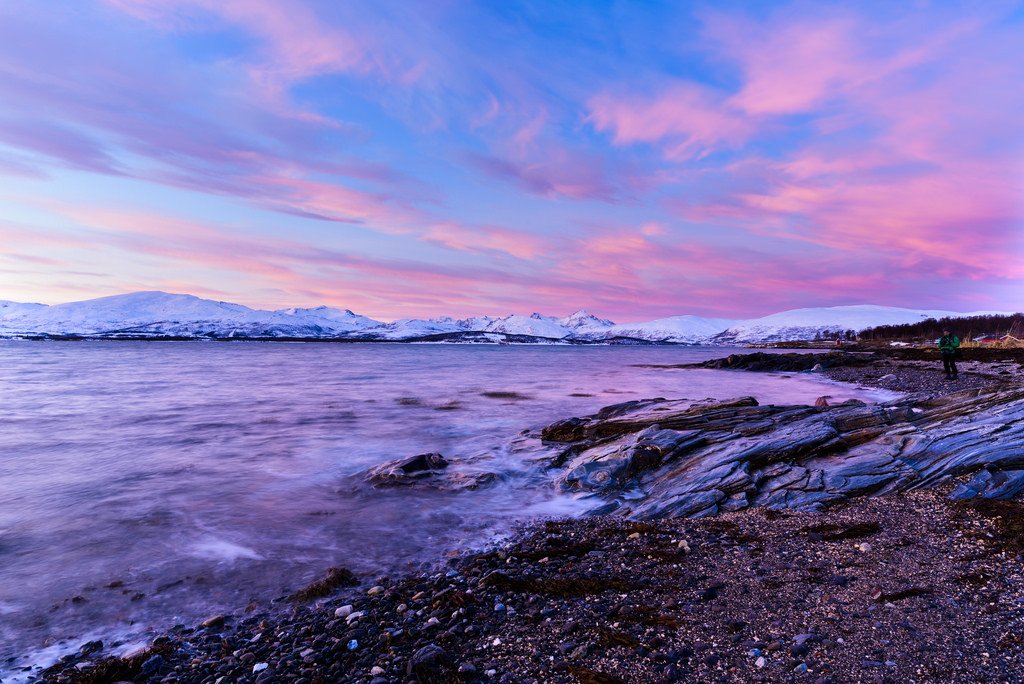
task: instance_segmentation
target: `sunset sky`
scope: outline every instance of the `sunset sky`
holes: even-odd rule
[[[544,312],[561,316],[582,307],[613,320],[641,320],[677,314],[746,318],[795,307],[866,303],[966,311],[1024,309],[1024,4],[1017,2],[607,2],[410,0],[3,0],[0,4],[0,299],[54,303],[140,290],[183,292],[265,308],[329,304],[379,318]]]

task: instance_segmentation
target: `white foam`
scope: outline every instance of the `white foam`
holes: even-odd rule
[[[209,560],[233,562],[240,559],[253,560],[263,560],[263,556],[253,549],[225,540],[213,537],[208,537],[196,543],[190,550],[193,556]]]

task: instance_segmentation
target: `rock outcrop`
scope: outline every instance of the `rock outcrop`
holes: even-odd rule
[[[365,481],[375,487],[403,487],[416,486],[424,488],[455,491],[463,489],[474,489],[494,483],[500,478],[499,474],[475,469],[467,469],[464,463],[460,463],[461,468],[450,468],[451,462],[439,453],[433,452],[416,455],[412,457],[386,462],[367,471],[364,476]]]
[[[930,487],[956,481],[955,498],[1009,498],[1024,492],[1024,388],[999,388],[967,391],[935,397],[915,396],[873,406],[856,401],[820,406],[761,406],[751,397],[701,404],[660,399],[611,406],[592,416],[559,421],[543,429],[541,438],[559,449],[548,465],[560,472],[555,481],[565,490],[594,496],[596,513],[615,513],[637,518],[696,517],[753,507],[816,510],[854,496],[870,496]]]

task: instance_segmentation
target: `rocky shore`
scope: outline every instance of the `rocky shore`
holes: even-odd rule
[[[1024,395],[1017,361],[962,371],[960,385],[928,389],[876,407],[857,402],[808,406],[760,406],[751,398],[696,404],[657,399],[611,406],[593,415],[557,421],[538,434],[550,447],[550,457],[537,467],[554,485],[590,498],[595,514],[581,519],[537,521],[497,548],[453,557],[430,573],[391,578],[355,578],[341,568],[293,598],[291,610],[212,618],[197,627],[179,627],[136,654],[114,659],[95,641],[46,671],[37,682],[374,682],[882,682],[1009,682],[1024,679],[1024,506],[1012,500],[1024,490]],[[922,360],[852,355],[771,361],[733,356],[727,367],[815,362],[803,370],[851,374],[850,381],[928,388]],[[383,465],[366,475],[373,486],[464,487],[467,481],[438,454]],[[487,477],[470,485],[489,486]]]

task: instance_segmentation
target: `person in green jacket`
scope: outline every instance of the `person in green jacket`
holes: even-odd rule
[[[955,360],[960,341],[958,337],[952,334],[950,330],[946,329],[938,342],[938,346],[942,357],[945,372],[948,379],[955,380],[958,376],[958,371]]]

